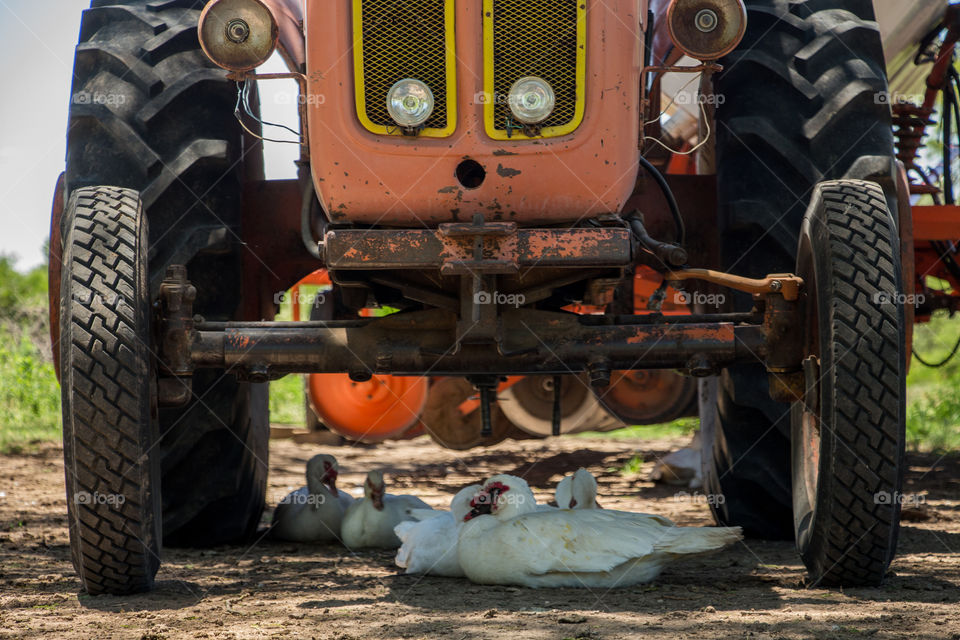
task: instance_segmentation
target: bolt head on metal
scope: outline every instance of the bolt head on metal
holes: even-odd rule
[[[781,290],[783,285],[782,281],[778,280],[773,280],[770,284],[770,286],[771,290],[776,292]]]
[[[229,40],[235,43],[240,44],[244,43],[250,36],[250,25],[244,20],[239,18],[230,21],[226,27],[226,35]]]
[[[709,33],[715,30],[719,24],[719,18],[716,12],[711,9],[702,9],[695,15],[695,25],[698,30],[704,33]]]

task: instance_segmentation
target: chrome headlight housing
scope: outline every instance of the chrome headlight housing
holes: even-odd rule
[[[387,109],[390,116],[400,127],[409,128],[418,127],[422,125],[430,118],[435,106],[434,96],[428,85],[418,79],[406,78],[395,83],[387,93]]]
[[[522,77],[514,83],[510,90],[508,98],[509,106],[514,116],[519,122],[529,125],[539,124],[548,118],[553,112],[556,102],[554,90],[546,80],[534,76]]]

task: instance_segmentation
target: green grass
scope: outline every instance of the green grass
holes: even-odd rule
[[[623,477],[634,477],[640,475],[644,461],[642,457],[638,454],[634,454],[624,465],[617,469],[613,469],[611,470],[617,472]]]
[[[303,375],[289,375],[284,378],[270,383],[270,421],[274,424],[305,427],[305,404]]]
[[[576,434],[570,437],[587,438],[598,438],[619,440],[636,439],[648,439],[678,437],[690,435],[699,428],[699,418],[682,418],[669,423],[656,425],[630,426],[608,432],[587,432]]]
[[[47,284],[46,267],[38,267],[24,274],[16,270],[10,258],[0,255],[0,453],[20,452],[31,449],[39,442],[59,440],[60,434],[60,394],[53,367],[50,349],[47,310]]]
[[[40,441],[57,440],[60,436],[60,395],[52,363],[45,361],[29,339],[22,337],[16,338],[7,331],[0,330],[0,452],[10,452],[21,451]]]
[[[960,353],[939,369],[923,366],[916,358],[912,358],[910,373],[908,377],[907,445],[910,450],[931,451],[960,450]],[[929,323],[916,325],[914,332],[914,350],[928,362],[940,362],[949,354],[960,337],[960,318],[949,318],[945,312],[937,312]]]

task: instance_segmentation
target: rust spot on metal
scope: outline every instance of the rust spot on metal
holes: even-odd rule
[[[717,341],[731,344],[735,342],[735,326],[731,323],[721,323],[717,324],[707,324],[676,326],[669,327],[665,326],[658,326],[638,328],[635,334],[626,338],[626,342],[632,344],[640,344],[648,342],[651,338],[675,341],[679,344],[685,341]]]
[[[228,334],[226,338],[231,344],[232,349],[245,350],[251,346],[252,342],[251,338],[246,335],[237,333],[232,335]]]
[[[519,170],[505,167],[501,164],[498,164],[497,171],[496,169],[497,174],[504,178],[512,178],[521,174],[522,172]]]
[[[454,186],[448,186],[442,188],[438,190],[438,193],[443,194],[450,194],[458,192],[458,187]]]

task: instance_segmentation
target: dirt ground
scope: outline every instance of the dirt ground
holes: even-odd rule
[[[899,555],[884,588],[836,590],[809,588],[792,544],[749,540],[720,554],[670,566],[653,585],[620,590],[539,590],[477,586],[463,580],[400,575],[390,551],[351,553],[340,547],[268,542],[209,550],[165,549],[156,592],[130,597],[84,595],[70,563],[65,514],[61,451],[51,444],[33,455],[0,457],[0,637],[113,638],[242,638],[287,637],[341,640],[374,638],[531,639],[606,639],[644,637],[695,638],[960,638],[960,457],[911,456],[907,492],[925,496],[927,510],[922,519],[904,522]],[[270,505],[301,483],[305,460],[319,451],[335,453],[342,465],[341,486],[355,490],[368,468],[384,468],[393,491],[415,493],[434,506],[445,506],[456,489],[497,471],[524,475],[545,501],[562,474],[584,465],[600,477],[600,502],[605,507],[661,513],[684,525],[709,525],[709,509],[702,497],[621,475],[618,469],[636,453],[644,458],[643,478],[656,458],[684,442],[667,440],[621,441],[572,438],[503,443],[493,448],[460,453],[444,450],[422,439],[379,446],[326,448],[275,440],[271,450]]]

